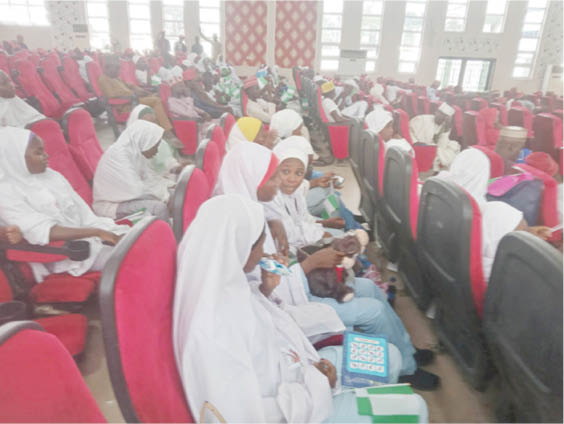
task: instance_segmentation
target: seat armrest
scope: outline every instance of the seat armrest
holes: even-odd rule
[[[67,258],[74,261],[81,261],[87,259],[90,254],[90,246],[88,242],[84,240],[73,240],[68,242],[59,241],[51,243],[46,246],[33,245],[26,242],[14,244],[10,244],[6,242],[0,242],[0,251],[4,251],[6,259],[18,262],[38,262],[45,263],[61,261]]]

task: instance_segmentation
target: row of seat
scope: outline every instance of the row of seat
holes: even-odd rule
[[[423,309],[434,299],[437,308],[435,322],[441,343],[449,350],[467,378],[478,389],[485,388],[493,364],[500,375],[507,397],[518,416],[518,421],[543,421],[562,416],[562,376],[558,371],[551,373],[545,369],[562,369],[562,255],[548,244],[526,233],[511,233],[500,244],[489,283],[483,277],[481,240],[482,231],[480,210],[474,199],[456,184],[433,177],[425,181],[420,192],[417,162],[406,153],[394,147],[386,151],[379,135],[364,130],[361,139],[351,139],[351,163],[362,192],[361,210],[370,221],[387,257],[392,261],[398,261],[399,274],[415,301]]]

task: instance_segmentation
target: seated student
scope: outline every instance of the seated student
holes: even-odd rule
[[[352,96],[360,90],[356,82],[352,79],[346,79],[344,82],[342,87],[335,87],[336,96],[334,101],[338,106],[342,114],[361,119],[365,117],[368,108],[368,104],[365,100],[360,100],[353,102]]]
[[[437,145],[437,152],[434,165],[434,171],[442,169],[448,168],[460,150],[460,144],[449,138],[452,125],[452,118],[455,112],[454,108],[443,102],[434,115],[428,114],[415,116],[410,120],[409,125],[410,132],[413,143],[433,144]]]
[[[322,102],[322,106],[326,116],[329,122],[351,122],[352,117],[346,115],[340,111],[338,106],[334,100],[336,94],[335,90],[335,86],[333,82],[329,81],[322,84],[321,86],[321,90],[323,98]]]
[[[219,118],[223,113],[227,112],[232,113],[231,107],[225,105],[221,105],[209,96],[204,89],[201,77],[194,67],[189,67],[188,69],[184,70],[183,75],[184,80],[190,91],[191,96],[194,98],[194,105],[208,113],[213,118]]]
[[[270,124],[270,129],[276,131],[280,139],[284,139],[293,135],[298,136],[302,136],[309,140],[310,140],[309,131],[305,125],[302,117],[299,113],[292,109],[284,109],[273,113]]]
[[[263,254],[263,244],[265,240],[264,216],[261,205],[241,196],[227,195],[213,198],[204,203],[181,243],[178,256],[179,262],[173,314],[173,333],[175,356],[188,402],[194,415],[198,416],[205,403],[209,403],[226,422],[371,422],[372,418],[358,415],[354,392],[348,391],[332,396],[332,387],[336,387],[339,364],[322,359],[290,316],[264,295],[279,283],[280,277],[264,272],[258,287],[250,283],[245,274],[255,270]],[[427,411],[424,401],[416,395],[414,413],[419,414],[420,423],[427,420]],[[398,350],[389,344],[390,361],[397,364],[391,367],[392,381],[397,379]],[[390,414],[408,413],[399,407]],[[220,267],[208,266],[216,262]]]
[[[41,119],[45,119],[45,116],[16,95],[15,87],[10,78],[4,71],[0,70],[0,126],[7,126],[24,128],[27,124]]]
[[[433,81],[433,82],[430,87],[427,87],[426,92],[428,98],[432,101],[436,101],[440,100],[440,98],[438,94],[438,90],[440,86],[441,82],[437,80]]]
[[[93,193],[94,200],[93,207],[98,215],[119,219],[143,209],[149,214],[168,221],[169,215],[167,204],[169,200],[169,188],[175,187],[173,182],[160,176],[149,167],[149,160],[157,153],[163,133],[163,129],[157,125],[144,120],[138,120],[124,130],[116,142],[109,147],[101,157],[94,176]]]
[[[389,102],[391,104],[395,107],[401,107],[401,102],[403,95],[412,91],[408,89],[403,89],[397,86],[396,82],[392,81],[388,81],[386,86],[386,90],[385,95]]]
[[[151,76],[149,70],[149,66],[146,59],[138,55],[133,55],[132,60],[135,65],[135,72],[136,78],[140,86],[145,87],[150,87],[153,85],[157,85],[161,83],[161,78],[157,75]]]
[[[139,103],[149,106],[154,110],[159,124],[166,132],[171,132],[172,126],[166,114],[161,101],[159,97],[154,96],[150,93],[138,87],[134,86],[129,87],[119,79],[120,67],[119,58],[115,56],[106,56],[104,66],[104,74],[100,75],[98,83],[103,95],[108,98],[115,97],[130,97],[135,94],[138,97]],[[122,112],[131,112],[131,105],[121,105],[118,109]]]
[[[0,128],[0,217],[0,225],[17,226],[26,241],[32,244],[45,245],[53,241],[86,239],[90,246],[90,255],[85,261],[72,261],[68,259],[48,264],[30,263],[36,281],[40,283],[47,274],[68,272],[76,277],[90,271],[101,271],[112,252],[112,247],[103,244],[115,245],[123,234],[128,231],[129,227],[117,225],[111,220],[97,217],[62,175],[48,167],[48,157],[44,150],[42,140],[30,131],[11,127]]]
[[[381,84],[377,83],[374,83],[369,93],[373,98],[375,100],[382,104],[386,105],[390,103],[389,102],[384,95],[384,88]]]
[[[512,167],[516,163],[522,148],[524,147],[527,140],[527,131],[525,128],[514,126],[506,126],[501,129],[498,140],[495,146],[495,150],[502,158],[504,162],[504,171],[505,175],[514,173]]]
[[[474,199],[480,208],[482,216],[482,263],[485,280],[489,280],[498,245],[504,236],[513,231],[528,231],[545,240],[550,236],[551,232],[550,228],[541,226],[528,227],[522,212],[506,203],[498,201],[487,201],[486,196],[490,174],[490,163],[487,155],[477,149],[470,148],[463,151],[454,160],[449,170],[441,172],[437,177],[447,179],[456,183],[466,190]]]
[[[499,111],[495,108],[482,108],[478,113],[480,120],[483,124],[484,128],[485,140],[486,146],[495,149],[500,133],[500,128],[501,126],[498,119]]]
[[[259,80],[255,77],[249,77],[244,81],[243,86],[248,98],[247,103],[247,115],[259,119],[264,123],[270,123],[272,117],[277,109],[277,104],[264,100],[261,96],[261,92],[259,86]]]
[[[264,146],[270,149],[273,147],[276,140],[277,134],[275,131],[269,131],[265,129],[262,123],[259,119],[251,117],[243,117],[238,119],[235,125],[233,125],[226,142],[226,149],[230,150],[236,145],[241,142],[253,142]]]
[[[230,106],[233,111],[235,117],[241,117],[241,92],[243,84],[239,78],[233,70],[231,66],[227,65],[222,65],[220,69],[221,76],[218,82],[214,88],[220,93],[226,105]]]
[[[88,84],[90,84],[87,69],[87,64],[93,61],[92,57],[83,53],[79,48],[75,48],[73,52],[73,56],[76,61],[78,65],[79,73],[83,80]]]
[[[376,108],[366,116],[365,121],[366,124],[370,130],[380,135],[384,141],[386,151],[390,146],[395,146],[408,153],[413,157],[415,157],[415,153],[413,148],[409,142],[403,138],[400,137],[396,138],[394,133],[393,122],[393,115],[388,111],[381,108]]]
[[[534,152],[526,157],[525,161],[527,165],[534,167],[553,177],[558,183],[557,206],[559,217],[559,222],[563,223],[563,190],[562,177],[559,173],[559,167],[558,165],[551,156],[544,152]]]
[[[12,225],[5,226],[0,226],[0,241],[7,242],[11,244],[15,244],[19,243],[23,240],[23,236],[18,226]]]

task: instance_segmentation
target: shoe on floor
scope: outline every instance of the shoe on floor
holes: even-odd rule
[[[400,376],[398,382],[401,383],[407,383],[411,384],[412,388],[417,390],[426,391],[430,391],[434,390],[438,388],[440,383],[440,378],[434,374],[418,368],[414,374],[404,376]]]
[[[418,366],[425,366],[430,364],[434,359],[435,355],[433,351],[428,349],[417,349],[416,347],[416,351],[414,355],[413,355],[416,362]]]

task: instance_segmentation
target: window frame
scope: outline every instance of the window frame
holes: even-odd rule
[[[343,26],[343,14],[345,2],[343,0],[341,11],[340,13],[334,12],[325,12],[325,3],[332,0],[324,0],[320,2],[321,8],[319,27],[319,70],[327,72],[338,72],[340,64],[340,47],[342,38]],[[339,31],[339,42],[324,42],[322,38],[323,32],[325,30],[330,30]],[[340,16],[341,24],[339,28],[333,27],[324,27],[323,24],[325,16]],[[322,52],[324,46],[331,47],[335,47],[339,50],[339,54],[335,56],[324,56]],[[322,65],[324,61],[336,61],[338,65],[334,68],[323,68]]]
[[[217,25],[218,27],[217,35],[223,46],[222,22],[223,24],[222,7],[223,2],[218,2],[218,6],[211,6],[204,0],[199,0],[198,5],[198,21],[201,29],[202,24],[205,25]],[[212,10],[217,11],[218,22],[204,21],[201,20],[201,13],[202,9],[207,10]],[[211,57],[212,52],[212,48],[210,44],[206,42],[201,44],[206,54]],[[203,33],[208,37],[213,37],[213,34]]]
[[[132,32],[131,25],[132,21],[138,21],[142,22],[147,21],[149,31],[148,33],[150,43],[148,47],[143,48],[143,50],[150,50],[154,48],[154,35],[152,31],[151,14],[151,0],[127,0],[127,7],[129,31],[129,43],[130,47],[134,50],[140,50],[133,46],[132,36],[144,36],[148,34],[143,33]],[[132,18],[131,16],[130,7],[133,6],[146,6],[148,9],[148,18]]]
[[[399,54],[397,64],[397,73],[405,75],[413,75],[417,73],[417,70],[420,63],[424,33],[426,28],[425,24],[428,8],[429,0],[407,0],[405,3],[404,18],[399,48]],[[402,48],[416,48],[419,50],[417,60],[401,60],[401,52]],[[424,4],[423,16],[415,16],[407,15],[407,8],[410,3],[417,4]],[[403,41],[405,33],[420,34],[420,39],[417,46],[411,45],[404,45]],[[422,23],[420,31],[406,30],[406,22],[408,18],[413,19],[420,19]],[[401,71],[402,64],[413,64],[414,67],[414,71]]]
[[[372,73],[376,72],[376,68],[378,61],[380,52],[382,32],[382,23],[385,10],[385,0],[363,0],[363,6],[361,23],[360,30],[360,49],[368,51],[367,52],[365,63],[365,73]],[[367,1],[376,1],[381,4],[380,14],[365,13],[364,6]],[[380,20],[378,29],[364,29],[364,17],[376,17]],[[362,43],[362,36],[363,32],[377,33],[377,41],[374,45]],[[369,57],[368,52],[373,49],[375,53],[374,57]],[[369,62],[374,65],[369,70],[368,67]]]
[[[451,33],[462,33],[466,31],[469,6],[469,0],[449,0],[445,3],[447,7],[445,17],[445,22],[443,28],[444,32]],[[448,12],[449,6],[452,5],[465,5],[465,10],[463,18],[455,17],[449,17]],[[463,19],[464,22],[462,30],[449,30],[446,26],[449,19]]]
[[[165,31],[167,38],[171,44],[171,48],[174,49],[174,45],[179,39],[179,35],[183,35],[186,36],[185,24],[184,19],[184,1],[180,0],[162,0],[162,30]],[[170,20],[166,18],[165,9],[168,7],[180,7],[181,11],[179,19]],[[166,28],[168,22],[181,22],[182,32],[172,35],[167,32]]]
[[[107,41],[107,45],[111,47],[111,33],[109,23],[109,4],[108,0],[86,0],[84,2],[85,14],[87,22],[89,35],[89,46],[101,50],[105,48],[106,46],[99,47],[92,45],[92,37],[98,34],[106,34],[106,32],[93,31],[91,24],[91,19],[106,19],[108,22]],[[91,16],[89,12],[88,5],[91,4],[105,5],[106,12],[105,16],[98,16],[100,15]]]
[[[505,2],[504,11],[502,15],[493,13],[488,13],[487,9],[490,3],[498,2],[501,0],[487,0],[486,4],[486,8],[484,18],[484,22],[482,26],[482,33],[489,34],[502,34],[504,33],[507,16],[508,8],[511,0],[502,0]],[[502,19],[499,31],[486,31],[484,27],[486,24],[486,20],[488,16],[501,16]]]
[[[450,56],[439,56],[437,60],[437,65],[435,71],[435,77],[436,79],[438,68],[438,64],[440,59],[451,60],[462,60],[457,85],[463,86],[464,77],[466,70],[466,66],[468,61],[480,61],[489,62],[488,74],[486,78],[486,82],[483,93],[490,90],[493,82],[493,78],[495,71],[496,59],[479,57],[472,57]]]
[[[9,10],[15,7],[25,7],[27,17],[27,21],[25,23],[14,21],[9,21],[7,16],[5,19],[0,19],[0,24],[8,26],[29,27],[47,27],[51,26],[49,9],[45,0],[42,0],[42,5],[36,4],[30,4],[30,0],[18,0],[18,3],[14,3],[14,0],[0,0],[0,6],[4,6]],[[43,23],[34,23],[36,22],[30,13],[30,9],[43,9],[45,19]]]

